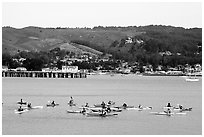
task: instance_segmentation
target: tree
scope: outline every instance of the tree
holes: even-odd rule
[[[112,43],[111,43],[110,47],[115,47],[120,43],[116,40]]]

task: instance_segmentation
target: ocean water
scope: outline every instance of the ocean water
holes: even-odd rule
[[[100,75],[98,76],[89,76],[85,79],[53,79],[31,78],[2,78],[2,99],[3,103],[2,108],[2,134],[5,135],[202,135],[202,77],[199,82],[186,82],[183,77],[162,77],[140,76],[133,75],[125,76],[117,75],[113,76],[105,75]],[[107,102],[110,100],[116,101],[116,106],[120,106],[125,102],[129,105],[139,106],[137,104],[142,104],[144,106],[153,106],[152,110],[137,111],[135,110],[124,110],[116,116],[108,117],[88,117],[84,115],[67,113],[66,110],[79,110],[78,106],[85,105],[86,101],[91,105],[100,103],[103,101]],[[185,107],[191,107],[194,109],[185,115],[161,116],[151,114],[150,112],[160,112],[164,110],[162,108],[169,102],[173,105],[181,104]],[[38,109],[29,111],[20,115],[13,112],[19,106],[15,103],[21,99],[31,102],[33,106],[43,106],[43,109]],[[54,100],[61,105],[53,108],[47,108],[46,105],[49,100]],[[70,96],[74,97],[74,101],[78,105],[75,107],[71,107],[66,104],[70,100]]]

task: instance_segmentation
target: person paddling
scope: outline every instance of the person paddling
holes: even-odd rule
[[[181,105],[179,105],[179,109],[181,109],[182,111],[183,107],[182,105]]]
[[[107,114],[106,110],[102,109],[101,114],[101,116],[105,116]]]
[[[104,103],[106,102],[102,101],[101,105],[104,110],[106,104]]]
[[[85,107],[89,107],[88,102],[87,104],[86,102]]]
[[[54,105],[55,105],[55,101],[53,100],[51,104]]]
[[[18,111],[23,111],[23,108],[20,106],[18,109]]]
[[[124,102],[122,106],[125,108],[127,107],[127,104]]]
[[[85,113],[86,111],[86,110],[83,106],[81,113]]]
[[[140,103],[138,106],[139,109],[142,109],[142,105]]]
[[[27,107],[30,108],[31,108],[31,103],[28,103]]]
[[[110,102],[109,100],[107,104],[109,105],[113,104],[112,103],[111,99]]]
[[[70,99],[71,98],[69,102],[69,104],[73,104],[74,101],[71,95]]]
[[[169,104],[168,102],[166,107],[172,107],[170,103]]]
[[[106,109],[106,110],[109,114],[111,111],[110,107],[109,105]]]
[[[171,114],[171,110],[168,108],[166,112],[169,116]]]

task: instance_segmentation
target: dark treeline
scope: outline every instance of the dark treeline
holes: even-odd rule
[[[56,48],[52,50],[51,50],[48,52],[42,52],[44,51],[37,52],[29,51],[31,52],[23,51],[22,51],[12,56],[11,55],[7,53],[3,53],[2,56],[2,65],[8,66],[10,68],[24,67],[28,69],[26,70],[33,71],[41,71],[42,68],[47,67],[53,68],[54,67],[61,67],[62,63],[59,60],[63,59],[65,56],[66,55],[72,56],[76,54],[65,50],[60,50],[60,48]],[[19,60],[22,58],[23,58],[23,60]]]
[[[48,68],[46,67],[52,68],[56,67],[59,69],[63,68],[62,67],[62,65],[67,65],[67,63],[62,61],[65,57],[71,58],[75,56],[76,54],[73,52],[68,51],[66,50],[62,50],[59,48],[55,48],[47,52],[36,52],[30,51],[32,52],[22,51],[20,52],[15,55],[11,56],[11,55],[7,53],[3,53],[2,56],[2,65],[4,66],[8,66],[8,68],[11,68],[24,67],[29,71],[41,71],[43,67],[44,68]],[[79,69],[88,69],[97,70],[97,67],[101,66],[101,69],[109,70],[113,70],[117,67],[119,67],[119,62],[115,61],[111,61],[103,62],[104,61],[95,62],[95,61],[94,57],[92,60],[79,62],[80,61],[75,61],[68,65],[71,65],[78,66]]]
[[[139,62],[139,64],[151,64],[154,69],[159,65],[161,65],[165,67],[169,66],[171,67],[175,67],[179,65],[185,65],[187,64],[192,65],[197,64],[202,64],[202,40],[201,36],[202,36],[200,29],[189,29],[187,30],[183,28],[179,28],[175,29],[175,28],[170,29],[169,27],[165,28],[158,26],[158,28],[153,27],[153,29],[150,25],[145,33],[131,37],[133,42],[126,44],[127,37],[122,39],[119,41],[116,40],[111,43],[108,48],[104,48],[88,41],[84,40],[75,40],[71,42],[90,47],[103,52],[112,54],[114,59],[121,59],[125,60],[129,62]],[[98,27],[94,29],[107,29],[102,27]],[[114,29],[114,27],[109,27],[109,29]]]

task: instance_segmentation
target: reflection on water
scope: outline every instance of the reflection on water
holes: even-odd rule
[[[97,135],[107,134],[112,135],[147,135],[162,134],[166,135],[170,134],[174,135],[189,134],[202,134],[202,79],[198,82],[192,83],[187,82],[181,77],[150,77],[134,76],[132,75],[123,77],[115,75],[114,77],[106,76],[90,76],[86,79],[46,79],[24,78],[2,78],[2,88],[3,94],[2,98],[3,102],[2,111],[2,134],[22,134],[35,135],[44,134],[48,135],[55,134],[59,135],[60,134],[69,135],[73,134],[84,135],[84,134]],[[124,102],[130,105],[136,106],[141,103],[144,106],[152,106],[154,110],[138,111],[133,110],[121,112],[118,116],[102,118],[98,117],[87,117],[83,115],[75,114],[69,114],[65,111],[69,109],[77,110],[79,107],[69,107],[67,104],[71,95],[78,106],[85,105],[86,101],[90,105],[97,104],[104,101],[114,100],[119,107]],[[152,115],[148,112],[155,111],[162,111],[162,107],[168,102],[174,105],[181,104],[187,107],[193,107],[193,111],[184,116],[175,116],[169,117]],[[16,102],[20,100],[21,98],[32,103],[32,105],[37,106],[43,105],[44,109],[33,110],[21,115],[14,114],[14,110],[17,106]],[[61,105],[53,108],[47,108],[46,105],[49,100],[54,100]]]

